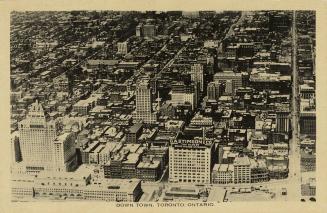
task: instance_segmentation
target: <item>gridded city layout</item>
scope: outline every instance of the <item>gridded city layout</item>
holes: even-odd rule
[[[92,200],[114,202],[160,202],[164,204],[182,202],[196,203],[250,201],[285,201],[316,202],[316,155],[315,42],[316,20],[315,11],[270,11],[89,11],[36,11],[11,13],[10,51],[11,111],[11,179],[12,201],[88,201]]]

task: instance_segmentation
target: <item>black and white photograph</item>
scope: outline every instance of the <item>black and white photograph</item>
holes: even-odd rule
[[[113,202],[120,206],[144,205],[151,207],[206,207],[231,202],[281,202],[314,203],[321,198],[316,196],[316,10],[216,10],[166,10],[122,11],[112,10],[10,11],[10,113],[10,174],[11,202],[86,202],[90,201]]]

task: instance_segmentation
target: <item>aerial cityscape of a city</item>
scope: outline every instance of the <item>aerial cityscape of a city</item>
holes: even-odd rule
[[[206,205],[213,203],[247,201],[283,201],[316,202],[316,82],[315,78],[316,36],[316,12],[307,10],[268,10],[264,11],[21,11],[10,12],[10,95],[11,137],[11,198],[12,202],[63,201],[154,202],[163,205],[188,202],[189,206]]]

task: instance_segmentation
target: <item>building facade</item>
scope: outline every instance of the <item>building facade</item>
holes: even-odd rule
[[[289,112],[285,112],[281,111],[276,113],[276,131],[279,133],[288,133],[290,129],[290,114]]]
[[[316,112],[314,111],[304,111],[300,113],[300,133],[302,134],[311,135],[315,135],[316,133]]]
[[[142,124],[134,124],[131,128],[130,127],[126,133],[126,142],[129,143],[137,143],[138,138],[141,136],[143,128]]]
[[[212,183],[217,184],[229,184],[234,182],[234,166],[231,164],[215,164],[215,165],[212,172]]]
[[[82,200],[114,202],[134,202],[138,201],[142,194],[141,183],[138,179],[125,180],[109,179],[99,179],[92,181],[91,178],[91,173],[83,168],[75,172],[58,172],[60,173],[52,172],[51,173],[45,172],[41,172],[31,180],[22,182],[22,181],[15,180],[12,186],[12,192],[13,200],[17,200],[29,198],[41,199],[44,198],[52,200]]]
[[[152,98],[151,94],[152,94],[150,86],[148,81],[142,81],[137,85],[136,92],[136,112],[134,117],[136,121],[147,123],[155,123],[157,120],[156,114],[153,112],[152,107]]]
[[[191,66],[191,80],[198,84],[199,86],[200,91],[203,92],[204,88],[204,76],[203,65],[199,64],[195,64]]]
[[[233,95],[235,91],[238,88],[243,86],[243,82],[242,75],[241,73],[236,73],[232,71],[225,71],[223,72],[219,72],[214,75],[214,81],[220,83],[225,83],[225,85],[227,81],[231,81],[232,82],[231,86],[232,84]]]
[[[211,82],[207,85],[207,94],[208,100],[219,100],[217,99],[221,96],[222,92],[222,85],[221,83]]]
[[[141,162],[137,165],[136,172],[136,178],[147,181],[151,181],[153,182],[159,180],[161,176],[161,165],[160,161],[150,161],[146,162]]]
[[[57,136],[58,124],[55,120],[47,121],[42,106],[37,101],[33,103],[25,120],[24,120],[19,123],[19,132],[20,144],[22,159],[26,167],[26,172],[38,172],[44,170],[51,170],[53,167],[53,160],[54,141]]]
[[[236,157],[234,161],[234,182],[235,184],[244,183],[250,183],[251,181],[251,176],[250,161],[248,157]]]
[[[151,24],[145,24],[143,27],[143,36],[149,38],[155,37],[157,32],[156,31],[156,26]]]
[[[77,160],[75,144],[75,133],[64,133],[56,138],[54,142],[54,170],[57,171],[73,171],[77,166]]]
[[[212,156],[213,152],[213,145],[212,141],[203,139],[193,139],[189,140],[179,139],[171,141],[171,144],[169,148],[169,179],[171,182],[192,183],[210,183],[211,181]]]

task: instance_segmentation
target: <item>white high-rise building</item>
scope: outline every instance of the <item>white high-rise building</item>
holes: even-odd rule
[[[38,172],[42,170],[52,170],[53,166],[53,160],[54,140],[56,139],[57,135],[58,124],[56,120],[47,121],[42,106],[37,101],[33,103],[25,120],[24,120],[19,123],[19,138],[20,142],[21,154],[23,162],[26,167],[26,172]]]
[[[210,183],[211,179],[212,157],[213,149],[213,145],[212,141],[201,138],[196,138],[192,139],[181,139],[173,140],[170,145],[169,150],[169,182],[192,183]]]
[[[137,85],[136,92],[136,112],[134,118],[135,120],[139,122],[150,123],[154,123],[157,121],[155,112],[153,112],[152,107],[152,94],[151,89],[149,85],[149,81],[143,80]]]
[[[203,65],[199,64],[195,64],[191,66],[191,80],[197,83],[198,83],[199,87],[200,87],[200,91],[203,92],[204,83],[203,80],[204,76],[203,69]]]

